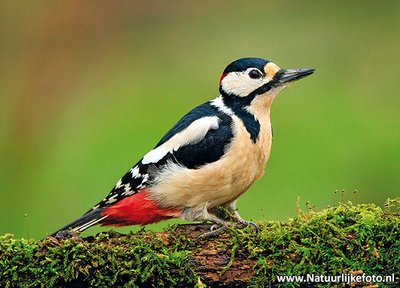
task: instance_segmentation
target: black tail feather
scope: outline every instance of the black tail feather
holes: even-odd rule
[[[93,225],[100,224],[98,223],[107,217],[100,214],[105,210],[101,208],[100,209],[96,209],[89,212],[83,215],[83,216],[76,220],[68,224],[51,234],[49,235],[55,237],[59,231],[72,230],[78,232],[82,232]]]

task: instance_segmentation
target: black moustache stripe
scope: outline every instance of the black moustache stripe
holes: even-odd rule
[[[267,92],[272,89],[274,83],[275,82],[271,81],[267,83],[258,88],[252,92],[247,96],[244,98],[251,98],[249,104],[249,106],[251,102],[255,97],[255,96],[263,94]]]

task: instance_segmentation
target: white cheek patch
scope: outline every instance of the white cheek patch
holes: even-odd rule
[[[156,163],[162,159],[168,153],[173,151],[177,151],[181,146],[192,144],[196,144],[202,140],[210,129],[218,129],[220,120],[217,116],[207,116],[194,121],[184,130],[176,134],[163,144],[155,149],[152,150],[145,155],[142,160],[142,164]]]
[[[221,85],[222,89],[229,94],[233,94],[241,97],[245,97],[258,88],[267,83],[273,78],[268,77],[257,79],[251,79],[248,75],[249,71],[255,68],[250,68],[243,72],[232,72],[223,78]]]

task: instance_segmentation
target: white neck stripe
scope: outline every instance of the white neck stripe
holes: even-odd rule
[[[215,107],[216,107],[222,112],[226,114],[231,116],[235,114],[234,113],[230,108],[225,105],[223,101],[222,96],[220,96],[211,101],[211,104]]]

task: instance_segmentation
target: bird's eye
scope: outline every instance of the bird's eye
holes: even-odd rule
[[[260,73],[261,72],[255,69],[252,70],[248,73],[250,74],[248,74],[250,78],[255,79],[261,78],[262,74]]]

